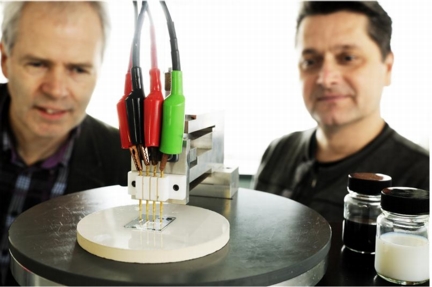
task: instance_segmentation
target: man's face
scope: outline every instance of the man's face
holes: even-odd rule
[[[306,107],[311,115],[321,127],[338,127],[366,119],[380,118],[380,101],[383,87],[390,84],[393,55],[391,54],[383,61],[378,45],[367,35],[367,17],[361,14],[343,11],[330,14],[310,16],[304,18],[299,28],[298,35],[299,65],[300,77],[303,87],[303,96]]]
[[[19,133],[29,138],[44,138],[59,139],[64,137],[85,118],[85,111],[95,86],[99,68],[101,64],[103,36],[101,25],[98,16],[88,4],[82,3],[66,9],[56,9],[54,13],[45,3],[31,2],[24,7],[22,17],[19,22],[16,42],[9,55],[6,55],[4,47],[1,47],[2,55],[2,71],[9,81],[8,85],[11,97],[11,103],[9,116],[14,133]]]

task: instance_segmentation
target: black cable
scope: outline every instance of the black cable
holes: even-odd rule
[[[142,75],[140,65],[140,44],[141,30],[144,19],[144,15],[147,8],[147,1],[142,1],[141,10],[138,16],[134,37],[132,52],[132,66],[131,70],[132,86],[132,90],[128,97],[125,99],[126,105],[126,112],[131,145],[142,145],[144,141],[143,119],[144,115],[143,103],[144,99],[144,89],[142,81]]]
[[[147,9],[147,1],[142,1],[142,4],[140,12],[137,20],[135,32],[134,36],[133,53],[133,57],[132,59],[134,68],[135,67],[139,67],[140,65],[140,42],[142,26],[144,19],[145,10]]]
[[[137,23],[135,31],[133,44],[132,51],[132,72],[131,70],[132,78],[132,90],[142,90],[144,89],[142,81],[142,76],[140,66],[140,42],[142,26],[144,19],[144,15],[147,8],[147,1],[142,1],[141,9],[137,19]]]
[[[134,30],[135,32],[137,28],[137,24],[138,12],[137,1],[133,1],[134,11]]]
[[[174,23],[172,19],[165,1],[160,1],[160,3],[164,12],[166,20],[167,20],[167,24],[170,37],[171,50],[172,66],[173,70],[180,71],[181,71],[180,63],[180,59],[177,40],[175,28]]]

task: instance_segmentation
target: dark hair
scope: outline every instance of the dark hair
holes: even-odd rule
[[[297,32],[302,21],[305,17],[310,16],[324,14],[328,14],[341,11],[351,11],[365,15],[368,19],[368,34],[371,38],[378,46],[381,52],[383,60],[391,51],[390,45],[392,30],[392,21],[387,13],[378,2],[374,1],[328,1],[307,1],[300,4],[301,5],[297,20],[297,26],[296,28]]]

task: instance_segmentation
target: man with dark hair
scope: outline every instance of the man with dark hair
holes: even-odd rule
[[[0,282],[7,285],[16,284],[9,271],[8,230],[10,225],[20,213],[41,202],[60,195],[97,187],[127,183],[127,172],[130,167],[130,156],[127,151],[121,150],[118,130],[103,123],[87,115],[85,111],[94,89],[101,65],[109,28],[105,4],[101,2],[10,2],[4,3],[1,50],[1,65],[3,73],[8,80],[7,84],[0,84],[0,250]]]
[[[312,117],[317,123],[317,127],[311,130],[293,133],[273,141],[264,153],[261,164],[254,179],[254,188],[260,190],[288,197],[310,207],[320,213],[330,222],[342,221],[344,197],[347,193],[347,174],[355,172],[371,172],[387,174],[392,177],[394,186],[406,186],[429,190],[429,156],[428,152],[401,136],[385,122],[380,113],[380,104],[383,88],[390,84],[394,57],[390,44],[392,29],[392,20],[377,2],[323,2],[303,2],[297,22],[296,46],[299,53],[299,70],[305,106]]]

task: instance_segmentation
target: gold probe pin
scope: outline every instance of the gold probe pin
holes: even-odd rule
[[[139,199],[139,220],[141,223],[142,219],[142,201],[143,200]]]

